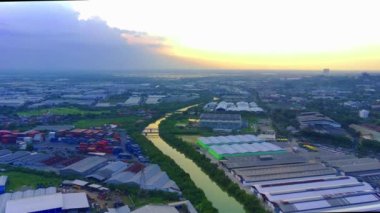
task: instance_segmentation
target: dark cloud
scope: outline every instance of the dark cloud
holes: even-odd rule
[[[134,36],[148,36],[144,33],[129,31],[123,31],[113,28],[109,28],[106,23],[98,19],[94,19],[83,21],[78,21],[78,14],[65,5],[54,3],[49,3],[42,2],[38,3],[4,3],[0,4],[0,71],[13,69],[24,70],[63,70],[67,69],[84,70],[154,69],[176,68],[180,67],[185,68],[193,68],[193,64],[180,59],[158,54],[155,48],[159,48],[160,45],[143,45],[129,44],[126,40],[122,38],[121,34],[129,33]]]

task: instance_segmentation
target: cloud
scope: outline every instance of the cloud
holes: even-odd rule
[[[144,33],[122,30],[111,28],[102,20],[95,18],[84,20],[78,20],[79,14],[64,3],[22,3],[0,3],[0,70],[79,70],[112,70],[135,69],[154,69],[177,68],[181,67],[192,68],[197,65],[191,62],[161,54],[159,48],[163,46],[161,38],[151,37]]]

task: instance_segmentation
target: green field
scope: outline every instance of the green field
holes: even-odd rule
[[[14,191],[19,190],[23,187],[29,187],[36,188],[39,184],[47,187],[50,186],[58,186],[62,183],[62,179],[58,177],[53,177],[45,176],[29,173],[17,171],[9,171],[7,172],[0,172],[0,175],[4,175],[8,176],[8,179],[6,187],[6,191]]]
[[[74,123],[75,127],[78,128],[87,128],[103,126],[105,124],[115,124],[119,126],[119,127],[123,127],[128,131],[132,131],[142,127],[144,127],[145,123],[141,122],[142,121],[140,117],[136,116],[121,116],[121,117],[101,118],[90,119],[86,119],[80,120]]]
[[[19,112],[18,115],[25,116],[37,116],[46,114],[59,115],[71,115],[78,114],[82,115],[87,114],[92,114],[96,115],[104,113],[108,113],[110,111],[104,111],[106,110],[101,111],[97,110],[97,111],[84,110],[74,107],[53,107],[55,108],[38,109]]]

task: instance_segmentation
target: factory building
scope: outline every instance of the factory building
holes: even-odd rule
[[[161,190],[165,191],[180,192],[179,188],[174,181],[170,180],[170,179],[166,173],[161,171],[158,165],[152,164],[146,167],[133,168],[129,168],[125,171],[113,175],[105,182],[111,184],[135,184],[140,186],[141,188],[149,190]]]
[[[202,113],[200,117],[200,127],[209,128],[210,128],[216,131],[229,131],[241,129],[243,125],[241,115],[237,114],[218,114]]]
[[[249,143],[257,142],[261,141],[254,135],[248,134],[244,135],[235,135],[221,136],[203,137],[199,137],[197,141],[197,144],[204,148],[208,148],[211,145],[219,145],[230,144]]]
[[[0,177],[0,194],[3,194],[6,190],[6,185],[8,177],[3,175],[1,176]]]
[[[95,156],[93,157],[88,157],[70,165],[60,170],[60,174],[67,175],[78,175],[85,176],[90,174],[94,172],[100,168],[106,165],[107,161],[107,159],[102,157]]]
[[[101,168],[95,172],[87,176],[87,178],[93,178],[98,180],[101,181],[105,180],[109,178],[113,175],[117,173],[127,169],[129,165],[126,163],[121,161],[117,161],[115,162],[111,162],[107,165]]]
[[[354,192],[348,193],[334,194],[323,196],[309,197],[305,197],[297,199],[287,199],[276,202],[273,206],[276,213],[287,213],[310,212],[374,212],[380,210],[380,198],[378,193],[374,191],[365,191],[363,192]]]
[[[304,112],[306,113],[302,113],[298,116],[297,117],[298,122],[300,123],[300,127],[303,128],[305,128],[317,125],[324,125],[333,127],[338,128],[342,127],[341,126],[340,124],[328,117],[319,113],[315,112]]]
[[[267,142],[257,142],[255,143],[232,144],[230,146],[229,144],[223,145],[213,145],[209,147],[208,152],[214,157],[219,160],[228,157],[254,156],[259,155],[270,155],[281,154],[286,152],[285,150],[277,146]]]
[[[41,188],[34,190],[19,191],[11,193],[7,193],[0,195],[0,213],[8,213],[31,212],[89,212],[89,204],[86,193],[69,193],[65,194],[61,193],[57,193],[57,189],[54,187],[50,187],[48,188]]]

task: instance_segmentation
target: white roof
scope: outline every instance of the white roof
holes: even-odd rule
[[[149,205],[144,206],[133,211],[131,212],[134,213],[178,213],[177,209],[174,207],[166,205],[153,205],[149,204]]]
[[[252,142],[256,142],[260,141],[255,135],[249,134],[245,134],[247,135],[238,135],[220,136],[204,137],[200,137],[199,140],[208,145],[225,144],[239,143]]]
[[[278,151],[283,150],[283,149],[273,144],[271,144],[267,142],[258,142],[256,143],[247,143],[233,144],[215,145],[211,145],[209,148],[219,154],[231,154],[248,153],[261,152],[274,151]]]
[[[65,210],[72,209],[76,209],[89,208],[89,204],[86,193],[85,192],[82,192],[78,193],[69,193],[63,194],[63,205],[62,209]]]
[[[52,194],[48,195],[33,197],[26,198],[14,200],[9,200],[6,204],[6,206],[5,213],[13,213],[30,212],[34,212],[47,210],[61,208],[63,207],[63,203],[62,194],[60,193],[55,193],[57,194]]]

